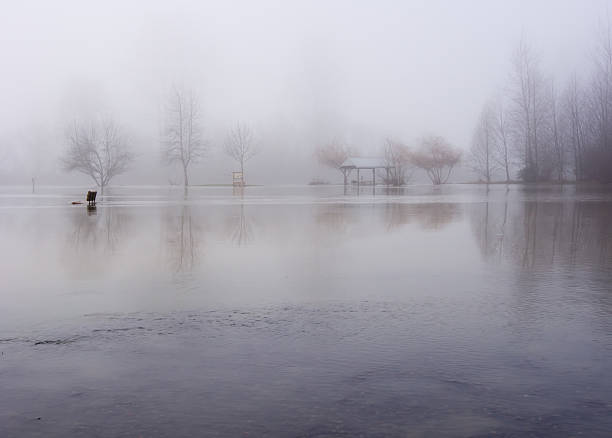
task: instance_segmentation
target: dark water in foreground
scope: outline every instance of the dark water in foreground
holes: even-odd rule
[[[612,189],[549,188],[450,186],[439,189],[424,186],[395,191],[381,188],[343,195],[342,187],[256,187],[234,194],[231,188],[193,188],[185,200],[182,191],[163,188],[114,188],[93,212],[68,202],[81,196],[82,189],[46,188],[35,196],[16,188],[0,188],[0,437],[276,436],[299,437],[365,436],[442,437],[612,437]]]

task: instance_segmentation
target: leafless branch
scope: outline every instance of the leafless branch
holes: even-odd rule
[[[200,103],[194,91],[190,90],[187,91],[174,87],[167,104],[165,117],[164,135],[162,140],[164,161],[168,164],[179,163],[183,171],[185,187],[189,185],[188,169],[191,164],[201,159],[206,149],[206,144],[203,138],[202,129],[200,122]]]
[[[128,149],[123,135],[118,125],[111,118],[100,122],[94,121],[86,123],[79,123],[76,119],[66,131],[67,150],[62,158],[63,167],[67,171],[76,171],[90,176],[102,190],[108,185],[112,178],[127,171],[134,158],[132,153]]]

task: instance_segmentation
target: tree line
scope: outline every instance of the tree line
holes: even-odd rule
[[[591,64],[591,71],[584,80],[573,74],[560,90],[553,79],[541,69],[540,58],[531,46],[522,40],[512,55],[509,79],[497,97],[486,102],[481,111],[475,128],[469,156],[469,163],[481,181],[488,183],[502,179],[507,182],[517,179],[524,182],[569,181],[591,181],[612,182],[612,37],[609,23],[599,36]]]
[[[433,135],[422,137],[417,148],[413,149],[403,142],[386,138],[381,151],[388,169],[381,171],[377,176],[387,185],[402,186],[409,182],[415,169],[419,168],[425,172],[434,185],[446,184],[453,170],[462,159],[462,151],[452,146],[444,137]],[[315,149],[315,155],[319,163],[325,166],[339,170],[343,174],[345,185],[347,182],[347,169],[341,167],[345,160],[352,156],[358,155],[357,151],[352,147],[338,140],[333,140]]]
[[[539,54],[522,39],[512,54],[508,81],[482,107],[474,131],[467,162],[481,182],[511,181],[536,182],[595,181],[612,182],[612,33],[609,20],[597,39],[588,74],[583,79],[574,74],[559,88],[553,77],[542,70]],[[75,121],[66,128],[67,148],[62,160],[65,170],[85,173],[103,190],[115,176],[127,171],[135,158],[119,123],[111,119]],[[209,145],[204,136],[198,96],[191,90],[174,88],[170,93],[164,111],[164,123],[161,142],[164,162],[169,165],[178,165],[182,169],[184,186],[189,186],[189,167],[202,159]],[[390,171],[378,175],[386,184],[402,185],[408,182],[415,168],[422,169],[435,185],[446,183],[463,156],[461,152],[441,136],[429,136],[422,139],[414,150],[401,141],[387,139],[381,149]],[[258,152],[257,141],[249,124],[238,122],[228,131],[223,146],[224,152],[238,164],[243,175],[246,162]],[[341,141],[333,140],[315,150],[315,156],[319,163],[340,170],[342,163],[356,151]],[[345,183],[348,175],[343,171]]]
[[[66,129],[65,134],[66,149],[61,159],[65,171],[76,171],[89,176],[100,189],[102,193],[112,178],[127,171],[136,157],[131,151],[127,136],[118,122],[111,118],[80,121],[75,119]],[[163,162],[168,165],[178,164],[182,170],[184,187],[189,186],[189,167],[200,161],[210,146],[204,136],[201,113],[201,104],[195,92],[175,87],[169,94],[164,110],[164,119],[161,140]],[[243,122],[237,122],[227,133],[223,146],[224,152],[238,163],[244,179],[245,163],[258,153],[257,141],[251,127]]]

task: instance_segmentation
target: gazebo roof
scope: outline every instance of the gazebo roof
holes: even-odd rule
[[[349,157],[341,164],[340,168],[366,169],[386,168],[390,167],[384,158],[375,158],[353,157]]]

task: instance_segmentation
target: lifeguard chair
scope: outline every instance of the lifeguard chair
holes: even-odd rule
[[[233,186],[236,187],[243,187],[244,185],[244,183],[243,172],[232,172],[233,182]]]

